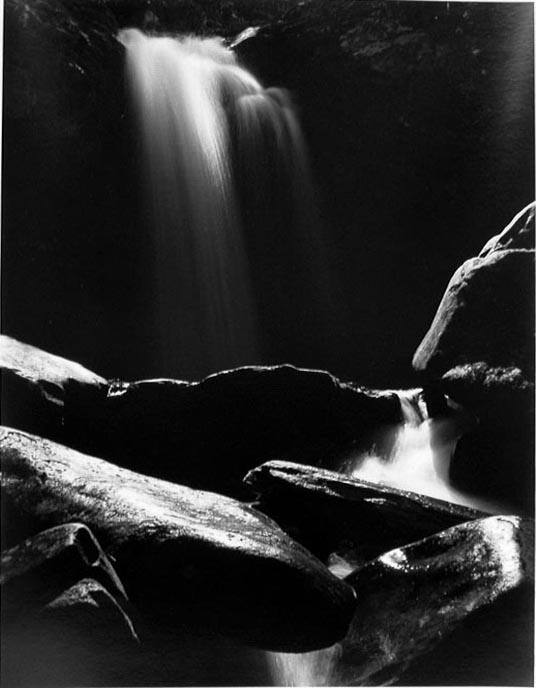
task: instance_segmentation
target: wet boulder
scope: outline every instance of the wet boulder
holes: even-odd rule
[[[290,651],[306,650],[330,644],[344,636],[353,611],[354,595],[350,587],[336,579],[314,556],[292,540],[270,519],[250,506],[220,495],[195,490],[139,474],[20,431],[4,428],[1,435],[3,500],[11,538],[27,536],[45,528],[69,522],[81,522],[91,528],[114,565],[131,601],[141,614],[157,619],[162,626],[205,628],[237,638],[250,645]]]
[[[482,361],[492,367],[515,367],[520,369],[529,380],[534,376],[534,214],[532,204],[517,215],[501,234],[488,241],[479,255],[466,261],[452,276],[429,330],[414,355],[413,367],[428,377],[436,377],[457,366]]]
[[[489,240],[478,255],[462,265],[452,277],[431,327],[415,354],[412,365],[443,392],[476,416],[479,422],[459,441],[451,463],[450,478],[460,489],[508,503],[511,510],[533,512],[534,405],[534,202],[517,214],[502,232]]]
[[[533,521],[511,516],[496,516],[458,525],[426,539],[386,553],[356,571],[346,579],[357,591],[357,609],[348,635],[336,650],[337,659],[328,685],[383,685],[397,682],[403,685],[433,685],[440,678],[443,685],[531,685],[533,645]]]
[[[344,560],[355,566],[373,558],[385,551],[433,534],[460,523],[480,518],[483,513],[474,509],[350,477],[323,469],[280,461],[272,461],[250,471],[245,478],[245,482],[257,496],[256,506],[280,524],[287,532],[321,558],[327,561]]]
[[[467,260],[454,274],[450,281],[431,326],[414,355],[413,364],[416,370],[430,376],[438,376],[455,366],[482,360],[492,366],[516,366],[529,375],[533,369],[534,347],[533,307],[534,251],[523,249],[505,249]]]
[[[125,591],[113,567],[89,529],[84,525],[77,523],[70,523],[45,530],[2,552],[0,559],[1,565],[0,581],[2,593],[2,621],[8,623],[49,603],[65,590],[84,578],[92,578],[103,586],[115,597],[124,602],[128,600]]]
[[[55,355],[5,335],[0,335],[0,371],[2,386],[2,423],[60,441],[71,422],[68,417],[86,417],[105,395],[107,390],[107,380],[76,362]]]
[[[130,467],[179,481],[195,487],[231,492],[238,489],[244,473],[262,461],[277,458],[283,454],[300,462],[334,464],[352,443],[380,422],[398,421],[400,414],[400,404],[396,395],[371,391],[343,382],[326,372],[298,368],[290,365],[246,367],[214,374],[196,383],[187,383],[168,380],[144,381],[112,386],[107,397],[102,419],[95,435],[95,450],[99,455],[112,458]]]
[[[370,390],[342,381],[325,371],[304,369],[289,365],[245,367],[217,373],[196,382],[163,379],[132,382],[108,382],[73,363],[4,337],[4,365],[15,385],[21,377],[35,400],[33,407],[24,397],[7,400],[9,409],[6,418],[12,426],[49,437],[79,450],[103,457],[130,468],[195,487],[240,495],[242,476],[260,462],[284,455],[298,461],[335,465],[339,456],[359,438],[378,424],[399,422],[400,404],[397,394]]]

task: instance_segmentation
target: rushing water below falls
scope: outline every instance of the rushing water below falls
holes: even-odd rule
[[[418,493],[494,513],[500,513],[501,507],[454,489],[448,481],[450,461],[458,440],[468,429],[474,420],[460,407],[451,402],[451,415],[430,418],[420,389],[397,391],[401,403],[402,421],[397,425],[384,427],[378,430],[368,442],[366,447],[356,451],[341,465],[341,472],[367,481]],[[322,686],[337,685],[337,666],[342,653],[341,643],[318,651],[301,654],[283,653],[267,653],[267,662],[275,686]],[[329,567],[334,575],[344,579],[356,566],[337,556],[330,559]]]
[[[255,270],[248,253],[248,231],[269,233],[276,221],[290,233],[305,230],[314,234],[315,203],[302,134],[287,92],[280,89],[264,89],[252,74],[238,64],[234,53],[218,38],[148,36],[136,29],[123,29],[117,37],[126,49],[128,77],[138,117],[146,158],[145,194],[152,210],[153,271],[155,276],[155,311],[162,368],[169,375],[195,377],[233,366],[260,362],[258,313],[252,284]],[[314,240],[309,236],[301,238],[299,254],[306,254]]]

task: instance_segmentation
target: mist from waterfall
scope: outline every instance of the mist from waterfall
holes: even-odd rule
[[[151,271],[155,275],[154,306],[162,367],[171,375],[202,375],[233,366],[260,362],[258,301],[253,284],[256,267],[250,262],[247,231],[269,234],[275,224],[284,225],[287,232],[303,232],[300,253],[306,254],[314,244],[315,202],[302,135],[289,95],[283,89],[264,89],[252,74],[238,64],[235,54],[218,38],[149,36],[136,29],[122,29],[117,38],[126,48],[128,79],[136,109],[144,150],[146,199],[151,209],[153,253]],[[315,274],[315,261],[305,254],[302,258]],[[258,238],[261,253],[270,236]]]

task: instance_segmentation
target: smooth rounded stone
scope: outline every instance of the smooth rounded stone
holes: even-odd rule
[[[13,686],[30,686],[115,685],[128,671],[129,664],[140,650],[138,638],[131,620],[116,598],[99,582],[90,578],[84,578],[65,590],[32,615],[23,617],[7,628],[3,625],[2,650],[2,684]]]
[[[482,362],[455,367],[448,371],[439,382],[442,390],[452,398],[475,413],[479,420],[458,442],[450,464],[450,480],[460,489],[510,504],[510,509],[532,515],[534,508],[534,382],[516,367],[491,367]]]
[[[8,623],[47,604],[63,591],[81,579],[86,577],[96,580],[115,597],[125,602],[127,598],[125,591],[110,562],[89,529],[84,525],[77,523],[70,523],[45,530],[7,550],[2,551],[0,558],[0,580],[2,595],[2,618],[4,623]]]
[[[77,449],[103,457],[132,469],[199,488],[240,495],[241,480],[245,472],[262,461],[279,457],[282,453],[297,461],[336,463],[340,455],[356,440],[381,423],[398,422],[400,418],[400,401],[394,393],[369,390],[339,380],[327,372],[298,368],[291,365],[246,367],[220,372],[196,382],[173,380],[151,380],[107,383],[79,366],[5,337],[6,343],[19,362],[16,367],[7,359],[8,369],[33,383],[44,410],[33,407],[25,399],[13,409],[7,416],[10,425],[50,438]],[[67,392],[55,395],[50,409],[40,393],[57,381]],[[90,383],[72,385],[69,364],[78,374],[78,380]],[[46,424],[41,420],[52,413],[54,421]]]
[[[258,497],[256,506],[276,521],[291,535],[322,559],[327,560],[330,554],[336,553],[355,564],[369,560],[388,549],[406,544],[463,522],[479,518],[483,515],[480,511],[418,494],[372,483],[315,467],[295,464],[283,461],[272,461],[255,468],[246,475],[245,482]]]
[[[344,635],[353,612],[354,596],[352,589],[338,580],[311,554],[292,540],[271,520],[250,506],[220,495],[195,490],[142,475],[16,430],[3,429],[1,435],[4,503],[11,534],[21,536],[16,529],[37,530],[70,521],[83,522],[93,531],[114,565],[132,603],[142,614],[156,617],[163,626],[212,628],[214,632],[227,634],[251,645],[290,651],[308,650],[334,643]]]
[[[420,344],[413,358],[413,365],[416,370],[430,376],[437,376],[458,365],[482,361],[493,367],[500,366],[514,366],[522,369],[528,378],[534,373],[534,319],[533,304],[534,282],[534,251],[522,249],[506,249],[491,252],[484,257],[475,257],[465,262],[452,276],[429,330]]]
[[[386,553],[345,578],[357,591],[357,608],[349,633],[337,650],[338,658],[330,685],[383,685],[398,681],[403,685],[462,685],[478,677],[473,685],[524,685],[532,670],[531,640],[533,631],[533,607],[530,603],[534,577],[534,528],[532,520],[511,516],[496,516],[458,525],[421,541]],[[530,634],[519,647],[520,629]],[[425,684],[431,677],[431,668],[436,672],[432,683]],[[450,663],[467,661],[465,667]],[[454,647],[461,654],[453,656]],[[412,681],[406,683],[406,672]],[[500,679],[511,679],[501,684]]]

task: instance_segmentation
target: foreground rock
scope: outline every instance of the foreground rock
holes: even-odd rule
[[[366,482],[329,471],[282,461],[271,461],[247,473],[245,481],[258,496],[257,507],[276,521],[297,540],[324,560],[334,553],[355,565],[371,559],[385,551],[433,534],[457,524],[479,518],[483,512],[417,494]]]
[[[298,461],[335,465],[340,455],[357,439],[368,433],[378,424],[399,422],[400,402],[396,394],[368,390],[343,382],[326,372],[297,368],[290,365],[239,368],[212,375],[198,382],[171,380],[149,380],[130,383],[108,383],[77,365],[5,337],[1,343],[6,352],[2,362],[10,376],[30,382],[29,394],[39,402],[31,404],[26,395],[10,412],[8,418],[12,426],[55,439],[75,448],[152,475],[200,488],[234,493],[241,488],[241,479],[246,472],[263,461],[284,455]],[[53,390],[52,402],[48,391]]]
[[[288,538],[270,519],[246,505],[219,495],[194,490],[144,476],[16,430],[3,429],[1,434],[4,505],[10,525],[9,536],[18,538],[61,523],[82,521],[93,531],[114,565],[131,601],[143,614],[157,618],[160,625],[208,628],[243,640],[247,644],[290,651],[311,649],[332,643],[344,635],[353,611],[353,592],[347,585],[339,581],[311,554]]]
[[[110,562],[87,527],[80,524],[70,523],[48,529],[1,553],[2,618],[7,623],[50,603],[55,597],[84,578],[91,578],[97,581],[108,590],[110,594],[124,602],[128,599],[123,587]]]
[[[383,685],[398,681],[404,685],[433,685],[439,675],[444,685],[532,685],[533,609],[531,602],[533,578],[533,521],[510,516],[498,516],[462,524],[419,542],[386,553],[346,578],[357,590],[358,605],[349,633],[338,650],[338,658],[329,685]]]
[[[24,617],[9,627],[3,626],[2,643],[2,681],[4,685],[17,686],[31,686],[116,685],[122,677],[126,660],[139,650],[138,639],[131,620],[113,595],[100,583],[87,577],[73,585],[30,617]]]

